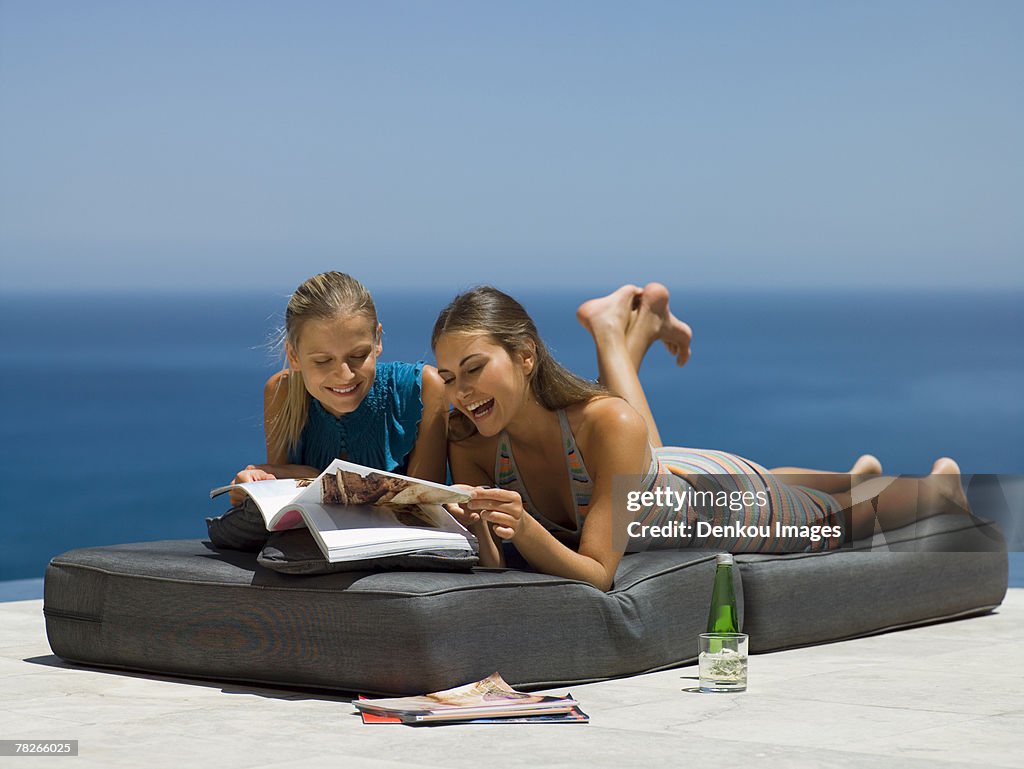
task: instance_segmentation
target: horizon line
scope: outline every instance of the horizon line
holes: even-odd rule
[[[812,291],[825,291],[839,293],[879,294],[896,293],[960,293],[1011,294],[1024,292],[1024,284],[972,284],[968,285],[938,284],[916,285],[908,283],[883,285],[838,283],[807,284],[764,284],[692,283],[684,287],[686,291],[709,291],[719,293],[804,293]],[[228,288],[220,285],[168,286],[135,285],[131,286],[52,286],[43,288],[34,286],[5,286],[0,289],[0,297],[49,296],[84,297],[94,296],[213,295],[266,295],[277,294],[287,298],[295,288],[282,289],[265,286],[245,286]],[[485,285],[534,294],[550,294],[609,292],[620,284],[613,282],[597,284],[527,284],[516,282],[492,282],[482,281],[469,284],[433,285],[376,285],[374,281],[361,281],[375,292],[383,293],[424,294],[457,293]]]

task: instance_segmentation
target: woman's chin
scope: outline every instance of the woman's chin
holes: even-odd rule
[[[503,425],[494,417],[493,410],[481,418],[473,416],[469,417],[476,428],[478,433],[485,437],[490,437],[496,435],[502,431]]]
[[[348,396],[342,398],[336,397],[317,398],[326,411],[335,417],[340,417],[355,411],[364,399],[364,395],[361,394],[357,397]]]

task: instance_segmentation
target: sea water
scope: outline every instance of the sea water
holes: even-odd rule
[[[0,299],[0,401],[3,405],[0,498],[8,544],[0,564],[0,581],[40,578],[50,557],[71,548],[145,540],[205,537],[205,517],[222,513],[223,500],[209,501],[208,489],[229,482],[244,464],[263,461],[262,384],[281,364],[280,352],[267,346],[287,301],[282,294],[8,295]],[[675,291],[672,308],[694,327],[693,357],[681,370],[660,346],[650,351],[640,374],[666,444],[727,449],[769,466],[792,465],[844,471],[861,452],[875,453],[890,472],[925,473],[938,455],[953,455],[966,473],[1024,473],[1024,296],[1020,293],[779,292]],[[434,318],[451,293],[374,292],[385,333],[383,360],[433,360],[428,341]],[[557,358],[581,374],[597,376],[593,345],[573,315],[585,292],[519,293]],[[1012,562],[1011,583],[1024,584],[1019,561]]]

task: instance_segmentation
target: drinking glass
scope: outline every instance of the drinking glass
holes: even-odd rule
[[[701,692],[743,692],[747,687],[748,635],[741,633],[701,633],[699,640],[699,687]]]

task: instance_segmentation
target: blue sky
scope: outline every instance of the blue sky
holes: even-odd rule
[[[343,268],[372,285],[443,286],[491,282],[506,286],[609,285],[658,279],[676,286],[1024,286],[1024,3],[1016,2],[456,2],[0,2],[0,240],[6,289],[72,288],[171,289],[207,286],[288,290],[314,271]]]

